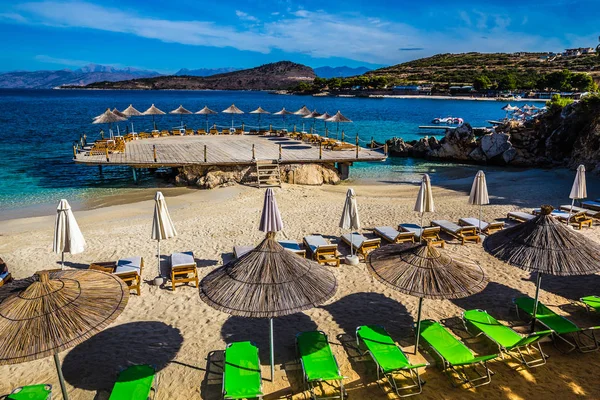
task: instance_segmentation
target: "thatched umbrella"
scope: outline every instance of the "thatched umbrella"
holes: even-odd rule
[[[123,118],[127,118],[127,115],[120,111],[115,107],[112,111],[112,113]]]
[[[109,124],[109,135],[112,136],[112,123],[126,121],[126,118],[120,116],[114,113],[108,108],[103,114],[96,116],[93,120],[93,124]]]
[[[468,203],[474,205],[479,205],[479,231],[481,234],[482,212],[482,206],[489,203],[489,199],[486,181],[484,171],[478,171],[474,180],[472,186]]]
[[[232,114],[232,129],[234,126],[234,115],[237,114],[243,114],[244,112],[238,108],[233,104],[231,106],[221,112],[224,113]]]
[[[259,106],[256,110],[251,111],[250,113],[254,114],[258,114],[258,129],[260,132],[260,128],[261,114],[269,114],[271,113],[263,109]]]
[[[166,113],[161,110],[157,108],[153,103],[147,110],[143,112],[143,115],[152,115],[153,129],[156,130],[155,115],[163,115]]]
[[[585,165],[578,165],[577,171],[575,179],[569,196],[572,200],[571,208],[569,211],[569,215],[567,221],[567,226],[570,222],[570,219],[575,199],[579,200],[587,198],[587,193],[585,171]]]
[[[81,343],[108,326],[120,315],[128,301],[129,291],[125,283],[117,276],[94,270],[68,270],[64,271],[39,271],[32,277],[6,285],[0,291],[0,365],[14,364],[36,360],[53,355],[64,399],[68,399],[58,353]]]
[[[217,112],[210,109],[206,106],[204,108],[194,114],[196,114],[205,115],[206,119],[206,132],[210,131],[209,130],[208,120],[208,116],[212,114],[217,114]]]
[[[423,174],[422,180],[415,205],[414,211],[419,212],[421,216],[420,225],[421,229],[419,235],[422,240],[423,222],[423,217],[425,212],[435,212],[435,208],[433,198],[431,184],[430,179],[428,174]]]
[[[543,273],[560,276],[589,275],[600,272],[600,245],[585,236],[570,229],[551,216],[553,206],[545,205],[541,207],[541,212],[536,218],[490,235],[483,243],[484,249],[497,258],[523,270],[537,273],[535,299],[533,313],[532,330],[535,323],[541,281]]]
[[[217,269],[208,274],[200,283],[200,298],[212,307],[235,316],[254,318],[270,318],[271,375],[273,379],[274,369],[273,330],[273,318],[289,315],[316,307],[330,299],[336,292],[337,284],[334,274],[327,268],[313,261],[299,256],[283,248],[275,239],[275,232],[283,227],[282,223],[276,222],[280,217],[270,189],[265,194],[265,202],[261,220],[261,229],[267,232],[266,238],[253,250]]]
[[[351,120],[342,115],[340,111],[338,110],[336,114],[330,118],[325,120],[325,121],[330,122],[336,122],[337,124],[336,135],[336,139],[338,138],[339,130],[339,123],[345,123],[352,122]]]
[[[292,113],[295,115],[303,117],[310,114],[311,112],[304,104],[300,109]],[[303,132],[305,129],[304,124],[304,120],[303,122],[302,129]]]
[[[487,283],[483,269],[475,263],[454,259],[446,250],[432,247],[428,244],[403,243],[384,246],[370,253],[367,259],[367,265],[376,279],[402,293],[414,296],[419,298],[416,334],[415,355],[418,347],[423,299],[430,299],[435,300],[463,298],[478,293],[484,289]]]
[[[192,114],[192,112],[186,109],[181,105],[178,108],[169,112],[171,114],[179,114],[180,116],[180,123],[182,127],[183,125],[183,115],[187,115]]]
[[[316,109],[309,114],[305,116],[302,117],[305,119],[309,119],[309,118],[313,120],[312,125],[311,131],[314,130],[315,120],[315,118],[319,117],[321,114],[316,111]]]
[[[137,116],[142,116],[143,114],[132,106],[132,104],[131,104],[121,113],[128,117]],[[132,133],[133,132],[135,132],[133,122],[131,122]]]
[[[286,110],[285,107],[280,110],[280,111],[273,113],[273,115],[281,115],[283,120],[284,129],[287,129],[286,122],[286,115],[292,115],[295,113]]]
[[[326,138],[328,136],[327,125],[327,119],[331,118],[333,116],[326,112],[314,118],[322,120],[324,121],[325,131]]]

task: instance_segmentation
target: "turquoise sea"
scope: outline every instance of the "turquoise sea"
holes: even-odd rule
[[[0,213],[33,208],[42,204],[53,204],[63,197],[75,202],[94,196],[117,194],[126,188],[159,186],[165,184],[149,175],[144,175],[141,184],[134,187],[130,169],[117,167],[105,168],[100,174],[98,168],[77,165],[72,162],[72,145],[85,133],[89,141],[99,137],[100,129],[108,130],[106,126],[92,124],[92,118],[100,114],[108,107],[122,110],[131,104],[143,113],[152,103],[167,113],[181,105],[194,112],[206,105],[216,111],[222,111],[233,103],[246,113],[235,117],[235,124],[257,125],[257,115],[247,113],[259,106],[271,112],[285,108],[294,112],[305,104],[309,109],[332,114],[339,110],[354,122],[339,125],[353,139],[357,133],[362,139],[382,141],[395,136],[410,140],[433,134],[442,134],[443,131],[421,132],[418,125],[431,125],[432,118],[450,116],[461,117],[474,126],[487,126],[486,120],[503,118],[502,102],[423,99],[393,99],[341,98],[275,95],[264,92],[236,91],[100,91],[78,90],[0,90],[0,143],[2,162],[0,170]],[[446,164],[391,158],[385,163],[363,163],[351,169],[351,178],[381,181],[416,181],[420,172],[432,172],[434,182],[446,169]],[[167,115],[155,118],[159,129],[168,129],[179,124],[179,115]],[[134,123],[136,132],[151,129],[152,117],[134,117],[128,124]],[[188,127],[199,128],[205,126],[205,117],[200,115],[186,115],[183,119]],[[221,125],[231,125],[231,115],[220,113],[210,117],[209,122]],[[284,125],[281,116],[263,115],[261,124]],[[289,115],[286,122],[289,129],[295,124],[301,128],[303,119]],[[323,121],[316,121],[315,129],[323,131]],[[465,166],[465,173],[470,173],[478,167]],[[313,121],[304,120],[307,130]],[[120,129],[125,129],[125,123],[120,123]]]

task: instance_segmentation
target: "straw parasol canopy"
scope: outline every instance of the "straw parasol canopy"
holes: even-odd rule
[[[422,180],[416,201],[414,211],[419,212],[421,216],[420,228],[423,229],[423,217],[425,212],[435,212],[435,208],[433,198],[431,184],[430,179],[428,174],[423,174]],[[421,236],[421,234],[418,235]]]
[[[130,104],[122,113],[127,116],[142,116],[143,114],[132,106],[132,104]]]
[[[287,129],[286,122],[286,115],[292,115],[295,113],[286,110],[285,107],[280,110],[280,111],[273,113],[273,115],[281,115],[283,120],[284,129]]]
[[[217,112],[212,110],[206,106],[204,108],[195,113],[196,114],[205,115],[206,119],[206,129],[207,133],[209,131],[208,116],[213,114],[217,114]]]
[[[552,216],[553,206],[543,205],[539,216],[531,220],[490,235],[483,243],[484,249],[489,253],[500,260],[526,271],[537,273],[536,289],[534,311],[533,315],[536,315],[537,306],[542,275],[547,274],[559,276],[588,275],[600,272],[600,245],[585,236],[570,229]]]
[[[324,121],[329,122],[336,122],[337,124],[336,135],[336,139],[337,139],[339,131],[339,123],[347,123],[352,122],[351,120],[342,115],[340,111],[338,110],[336,114],[329,118]]]
[[[433,247],[427,244],[403,243],[385,246],[370,253],[367,259],[367,266],[375,278],[384,284],[402,293],[414,296],[419,298],[415,353],[418,346],[422,305],[423,299],[430,299],[435,300],[463,298],[478,293],[488,284],[483,269],[475,263],[454,259],[446,250]]]
[[[260,106],[255,110],[251,111],[250,113],[254,114],[258,114],[258,129],[260,130],[261,113],[262,114],[269,114],[271,113],[265,110],[261,107]]]
[[[57,254],[61,254],[61,268],[64,268],[64,253],[75,254],[82,253],[85,249],[86,243],[69,204],[66,199],[61,199],[57,207],[57,214],[55,220],[55,224],[53,244],[53,251]]]
[[[153,129],[156,130],[155,115],[163,115],[166,113],[161,110],[157,108],[153,103],[147,110],[143,112],[143,115],[152,115]]]
[[[325,132],[326,138],[328,135],[327,124],[327,120],[333,116],[329,114],[326,112],[316,117],[315,118],[315,119],[324,120]]]
[[[302,118],[307,119],[313,119],[311,131],[312,130],[314,130],[315,121],[316,117],[320,116],[321,114],[316,111],[318,110],[315,109],[309,114],[302,117]]]
[[[217,269],[208,274],[200,283],[200,298],[211,307],[235,316],[255,318],[270,318],[271,376],[274,372],[273,318],[289,315],[313,308],[329,300],[336,293],[337,281],[330,269],[316,262],[299,256],[283,248],[275,239],[275,232],[283,227],[272,190],[266,190],[260,229],[267,232],[266,238],[253,250]]]
[[[93,121],[93,124],[111,124],[117,122],[121,122],[126,120],[126,118],[120,116],[114,113],[109,109],[111,108],[107,108],[107,110],[102,114],[95,117]]]
[[[112,113],[118,116],[123,118],[127,118],[127,115],[120,111],[115,107],[112,111]]]
[[[311,114],[311,112],[305,105],[300,108],[300,109],[292,113],[295,115],[305,116]]]
[[[64,398],[68,399],[60,364],[58,353],[81,343],[108,326],[121,314],[127,303],[129,296],[129,291],[125,283],[117,276],[94,270],[68,270],[66,271],[42,271],[30,278],[6,285],[1,289],[0,318],[0,365],[21,363],[54,355],[57,370]]]
[[[489,199],[486,181],[484,171],[478,171],[474,180],[472,186],[468,203],[472,205],[479,205],[479,231],[481,234],[482,210],[482,206],[488,204],[489,204]]]
[[[221,112],[224,113],[232,114],[232,129],[234,126],[234,120],[233,115],[238,114],[243,114],[245,113],[234,105],[236,104],[232,104],[231,106]]]
[[[179,114],[180,116],[180,123],[182,127],[183,125],[183,115],[186,115],[193,114],[192,112],[186,109],[181,105],[176,109],[171,111],[170,110],[169,114]]]

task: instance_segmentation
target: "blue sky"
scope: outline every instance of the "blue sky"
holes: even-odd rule
[[[165,73],[174,72],[181,68],[249,67],[281,60],[289,60],[313,66],[383,66],[444,52],[468,52],[559,51],[566,47],[597,46],[600,33],[598,0],[545,0],[465,1],[457,2],[437,0],[422,1],[332,0],[326,1],[255,0],[219,1],[88,0],[76,1],[52,0],[14,1],[0,0],[0,32],[3,50],[0,55],[1,71],[76,68],[89,63],[150,69]]]

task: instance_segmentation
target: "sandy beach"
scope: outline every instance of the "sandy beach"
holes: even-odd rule
[[[107,399],[118,372],[132,363],[155,364],[160,379],[157,399],[221,399],[222,350],[231,341],[252,340],[260,347],[263,377],[268,378],[268,320],[241,319],[216,311],[201,301],[196,287],[180,285],[175,292],[143,283],[141,296],[131,295],[126,309],[112,326],[84,343],[60,354],[70,397],[75,400]],[[358,356],[352,347],[355,327],[366,324],[382,324],[407,352],[413,349],[412,325],[416,317],[418,298],[403,295],[373,280],[362,262],[357,266],[342,265],[333,269],[339,285],[335,298],[319,308],[275,320],[276,374],[274,382],[263,380],[265,399],[303,399],[300,365],[295,361],[294,336],[297,332],[318,329],[326,332],[343,373],[350,399],[391,399],[376,385],[374,364],[369,358]],[[232,246],[257,244],[265,235],[257,230],[264,191],[242,185],[207,191],[184,189],[163,190],[179,236],[161,243],[163,255],[176,251],[194,251],[200,278],[232,258]],[[302,241],[304,235],[318,233],[335,240],[343,233],[338,226],[346,190],[351,185],[357,193],[363,231],[369,237],[372,227],[418,221],[418,215],[412,211],[418,187],[411,183],[375,184],[368,182],[354,182],[335,186],[312,187],[287,185],[274,191],[286,227],[277,237]],[[495,374],[490,385],[474,389],[453,388],[444,374],[432,364],[422,374],[426,384],[420,399],[483,399],[600,398],[596,372],[600,365],[598,352],[562,354],[549,343],[542,344],[549,357],[547,365],[529,370],[508,359],[498,359],[489,365]],[[146,260],[142,279],[149,282],[156,274],[156,243],[150,239],[153,205],[151,189],[140,189],[134,200],[103,200],[104,204],[89,204],[75,214],[88,245],[85,253],[65,256],[70,268],[87,268],[90,262],[115,260],[138,254]],[[444,235],[450,254],[479,262],[491,281],[483,292],[472,297],[449,301],[425,301],[422,317],[443,320],[460,337],[467,337],[458,318],[465,309],[482,308],[508,324],[523,325],[511,307],[512,298],[522,295],[534,296],[535,283],[530,274],[502,263],[485,253],[481,245],[469,244],[464,246]],[[530,170],[515,172],[496,172],[488,174],[488,186],[492,204],[484,207],[484,220],[503,219],[508,211],[529,210],[542,204],[567,204],[574,172]],[[51,252],[54,214],[0,221],[0,253],[16,279],[24,278],[41,269],[56,268],[58,257]],[[544,277],[540,301],[583,326],[599,325],[600,316],[588,313],[574,302],[583,295],[599,294],[600,277]],[[477,209],[467,204],[472,178],[461,178],[434,185],[435,212],[425,220],[477,216]],[[0,368],[0,395],[22,385],[51,382],[59,399],[60,389],[52,358]],[[464,340],[477,353],[490,354],[496,350],[481,338]],[[600,197],[598,179],[589,175],[589,198]],[[581,233],[600,242],[600,229],[596,226]],[[435,362],[427,353],[421,352],[410,359]],[[340,245],[341,252],[346,255],[350,249]]]

